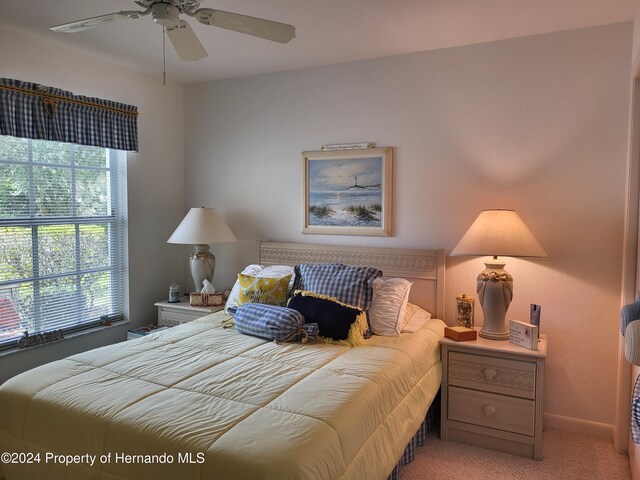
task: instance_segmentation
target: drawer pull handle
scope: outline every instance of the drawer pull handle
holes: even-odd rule
[[[483,371],[485,377],[488,381],[492,381],[496,374],[497,373],[495,369],[489,368],[485,368]]]
[[[496,410],[495,406],[494,406],[490,404],[485,404],[483,407],[484,415],[487,417],[493,417],[494,413],[495,415]]]

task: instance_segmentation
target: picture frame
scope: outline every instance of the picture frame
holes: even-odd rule
[[[302,181],[303,189],[302,233],[309,234],[392,236],[392,179],[393,147],[322,151],[307,151],[302,153]]]

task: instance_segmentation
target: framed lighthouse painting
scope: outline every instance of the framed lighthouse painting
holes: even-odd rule
[[[302,182],[303,186],[303,233],[315,234],[388,236],[392,234],[392,147],[330,151],[311,151],[303,152]]]

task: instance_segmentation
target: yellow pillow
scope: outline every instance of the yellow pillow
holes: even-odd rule
[[[256,277],[241,273],[237,275],[240,288],[238,305],[249,303],[258,303],[285,306],[287,299],[287,289],[292,275],[280,277]]]

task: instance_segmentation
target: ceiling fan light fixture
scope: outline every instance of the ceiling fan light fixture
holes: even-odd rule
[[[175,6],[167,3],[159,2],[151,5],[153,22],[168,28],[177,26],[179,22],[179,9]]]

